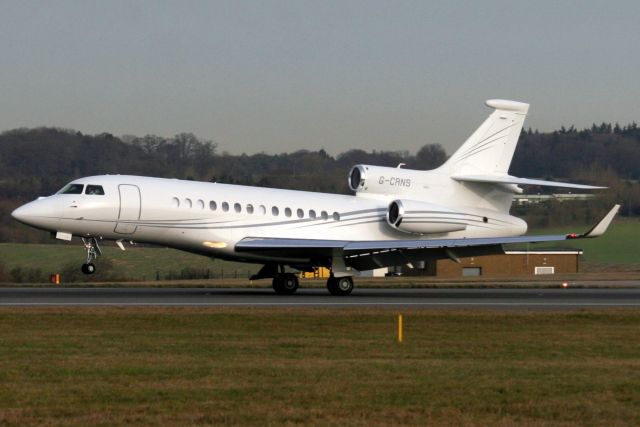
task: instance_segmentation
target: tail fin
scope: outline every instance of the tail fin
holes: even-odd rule
[[[442,168],[453,174],[506,174],[511,163],[521,130],[530,104],[506,100],[488,100],[485,104],[495,110],[484,122],[445,163]]]

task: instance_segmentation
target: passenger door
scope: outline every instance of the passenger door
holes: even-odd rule
[[[120,206],[117,223],[114,232],[122,234],[132,234],[136,231],[141,212],[141,194],[138,186],[127,184],[122,184],[118,186],[120,201]]]

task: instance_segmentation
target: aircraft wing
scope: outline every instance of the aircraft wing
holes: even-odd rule
[[[452,258],[502,253],[502,244],[553,242],[601,236],[608,228],[621,205],[615,205],[600,221],[587,232],[579,234],[538,235],[506,237],[414,240],[376,240],[362,241],[249,237],[247,237],[236,244],[235,249],[239,252],[258,253],[278,257],[317,258],[342,256],[347,264],[359,270],[375,268],[390,265],[395,265],[422,259],[427,255],[434,258]]]
[[[353,251],[399,249],[424,249],[494,245],[513,243],[532,243],[567,240],[568,239],[586,237],[581,235],[563,234],[561,235],[552,235],[482,238],[443,239],[423,240],[381,240],[359,241],[331,240],[310,239],[276,238],[246,237],[235,245],[235,250],[241,252],[280,251],[284,249],[294,249],[301,252],[306,252],[311,249],[321,252],[331,253],[330,250],[339,249],[346,252]]]

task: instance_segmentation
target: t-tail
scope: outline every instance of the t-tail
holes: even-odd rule
[[[485,121],[449,159],[438,169],[442,172],[448,173],[452,179],[459,182],[474,183],[485,183],[499,185],[529,185],[558,187],[578,189],[601,189],[605,187],[515,177],[508,174],[513,157],[529,107],[527,103],[505,100],[488,100],[485,104],[495,110]]]
[[[349,177],[349,185],[358,196],[394,198],[401,200],[411,200],[420,202],[426,211],[425,203],[441,206],[447,206],[454,209],[482,209],[507,214],[511,207],[514,195],[523,192],[519,185],[529,185],[559,187],[578,189],[599,189],[603,187],[515,177],[508,173],[530,104],[514,101],[493,99],[486,101],[486,105],[494,110],[480,126],[444,164],[434,170],[426,171],[366,165],[357,165],[352,168]],[[403,202],[404,206],[413,202]]]

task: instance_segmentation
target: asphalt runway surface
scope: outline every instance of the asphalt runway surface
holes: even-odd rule
[[[637,284],[637,288],[559,288],[497,289],[493,288],[459,289],[392,289],[355,288],[351,295],[340,297],[331,296],[325,289],[299,289],[295,295],[285,296],[275,295],[271,289],[261,288],[17,288],[0,288],[0,307],[19,306],[61,306],[72,307],[95,306],[224,307],[388,307],[435,308],[482,308],[505,309],[554,309],[577,308],[640,307],[640,281],[632,281],[630,285]]]

